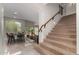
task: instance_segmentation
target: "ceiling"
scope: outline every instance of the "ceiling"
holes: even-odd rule
[[[46,4],[40,3],[4,3],[6,4],[2,4],[4,8],[4,16],[7,17],[13,18],[20,19],[28,20],[38,24],[38,17],[39,19],[38,15],[39,17],[38,11],[40,7],[41,6]]]
[[[39,10],[41,10],[41,8],[43,8],[43,6],[47,6],[48,5],[48,6],[52,6],[52,4],[54,4],[54,3],[3,3],[2,5],[3,5],[4,8],[4,15],[5,17],[16,18],[16,19],[24,19],[25,20],[31,21],[34,22],[35,24],[38,24],[39,23]],[[66,5],[69,5],[65,3],[61,5],[65,7]],[[56,4],[56,3],[55,4]],[[57,3],[58,4],[58,3]]]

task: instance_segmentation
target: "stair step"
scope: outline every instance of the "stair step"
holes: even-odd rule
[[[59,26],[59,25],[62,26],[75,26],[77,24],[75,23],[70,23],[66,22],[68,23],[64,22],[61,22],[56,25]]]
[[[51,47],[50,47],[46,44],[45,46],[45,43],[41,43],[43,44],[40,44],[40,46],[49,51],[52,53],[54,53],[56,55],[62,55],[64,54],[60,52],[55,49],[51,49]],[[52,47],[53,47],[53,46],[52,45]]]
[[[57,54],[57,55],[68,54],[75,54],[67,50],[65,50],[56,46],[46,43],[42,43],[41,46],[46,47],[44,48],[52,52],[53,50],[58,53]]]
[[[53,55],[55,54],[45,49],[41,46],[39,45],[35,45],[35,47],[34,47],[40,54],[45,55]]]
[[[59,27],[61,26],[66,27],[70,27],[68,28],[72,27],[76,27],[76,23],[74,24],[62,23],[58,23],[56,27],[60,26]]]
[[[57,31],[57,33],[52,31],[48,34],[53,35],[53,34],[58,35],[72,35],[72,34],[76,35],[76,33],[61,33],[63,32],[59,33]]]
[[[72,40],[64,39],[53,37],[47,37],[47,39],[58,41],[68,43],[74,45],[76,45],[76,39]]]
[[[57,31],[61,32],[65,31],[63,32],[71,32],[71,31],[76,33],[76,29],[70,29],[64,28],[66,29],[63,28],[63,30],[61,30],[62,28],[61,29],[57,29],[57,28],[51,31],[59,32]]]
[[[76,27],[74,26],[71,27],[67,26],[57,26],[53,29],[67,29],[72,30],[76,30]]]
[[[76,24],[70,24],[72,25],[68,24],[58,23],[56,27],[60,26],[67,27],[76,27]]]
[[[65,31],[61,30],[63,31],[51,31],[51,33],[63,34],[68,34],[73,35],[71,34],[76,34],[76,32],[74,31]]]
[[[55,31],[59,32],[57,31],[61,32],[59,31],[64,32],[75,32],[76,34],[76,29],[73,29],[69,28],[71,29],[65,28],[59,28],[61,29],[56,28],[51,31],[57,32]],[[64,30],[61,30],[62,29]]]
[[[75,45],[69,44],[66,43],[61,41],[62,42],[52,39],[50,40],[59,44],[61,44],[65,46],[70,47],[74,49],[75,47]],[[49,39],[49,38],[48,37],[48,39]]]
[[[77,39],[67,38],[62,37],[52,36],[47,36],[47,38],[53,39],[53,38],[57,39],[66,40],[71,41],[75,41]]]
[[[70,38],[76,39],[76,35],[67,35],[59,34],[61,35],[57,34],[52,34],[54,33],[47,35],[49,36],[55,36],[59,37]]]
[[[76,22],[75,18],[73,19],[69,19],[65,18],[61,21],[59,22],[67,22],[71,23]]]
[[[77,27],[74,25],[70,26],[62,25],[58,25],[54,27],[56,28],[60,28],[58,29],[62,28],[66,28],[71,29],[69,28],[74,29]]]
[[[60,48],[66,49],[65,50],[69,50],[69,51],[72,51],[73,53],[77,52],[75,51],[75,45],[73,45],[69,43],[64,42],[62,43],[61,41],[55,41],[55,40],[51,40],[49,39],[49,40],[47,39],[47,40],[44,40],[45,42],[49,43],[49,44],[54,45]],[[74,49],[72,49],[72,46],[74,46],[74,47],[73,47]],[[70,46],[68,46],[69,44]],[[64,44],[63,43],[64,43]]]

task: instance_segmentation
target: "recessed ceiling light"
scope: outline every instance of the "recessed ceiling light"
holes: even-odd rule
[[[17,12],[12,13],[15,14],[17,14]]]

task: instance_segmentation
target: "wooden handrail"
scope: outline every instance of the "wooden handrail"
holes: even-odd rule
[[[40,27],[39,32],[41,31],[42,33],[42,27],[44,27],[45,29],[45,27],[49,22],[50,21],[53,19],[54,19],[55,16],[61,12],[59,11],[51,18],[44,24]]]
[[[60,13],[62,16],[63,14],[63,8],[60,4],[59,6],[59,11],[51,18],[44,24],[40,27],[39,32],[41,31],[42,33],[42,27],[44,27],[45,28],[48,23],[53,19],[54,19],[55,16]]]

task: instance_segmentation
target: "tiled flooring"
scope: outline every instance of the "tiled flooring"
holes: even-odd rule
[[[4,55],[40,55],[40,53],[39,53],[34,49],[33,44],[35,43],[31,42],[30,42],[26,40],[26,42],[24,43],[17,43],[10,45],[6,45],[5,50],[5,51]]]

